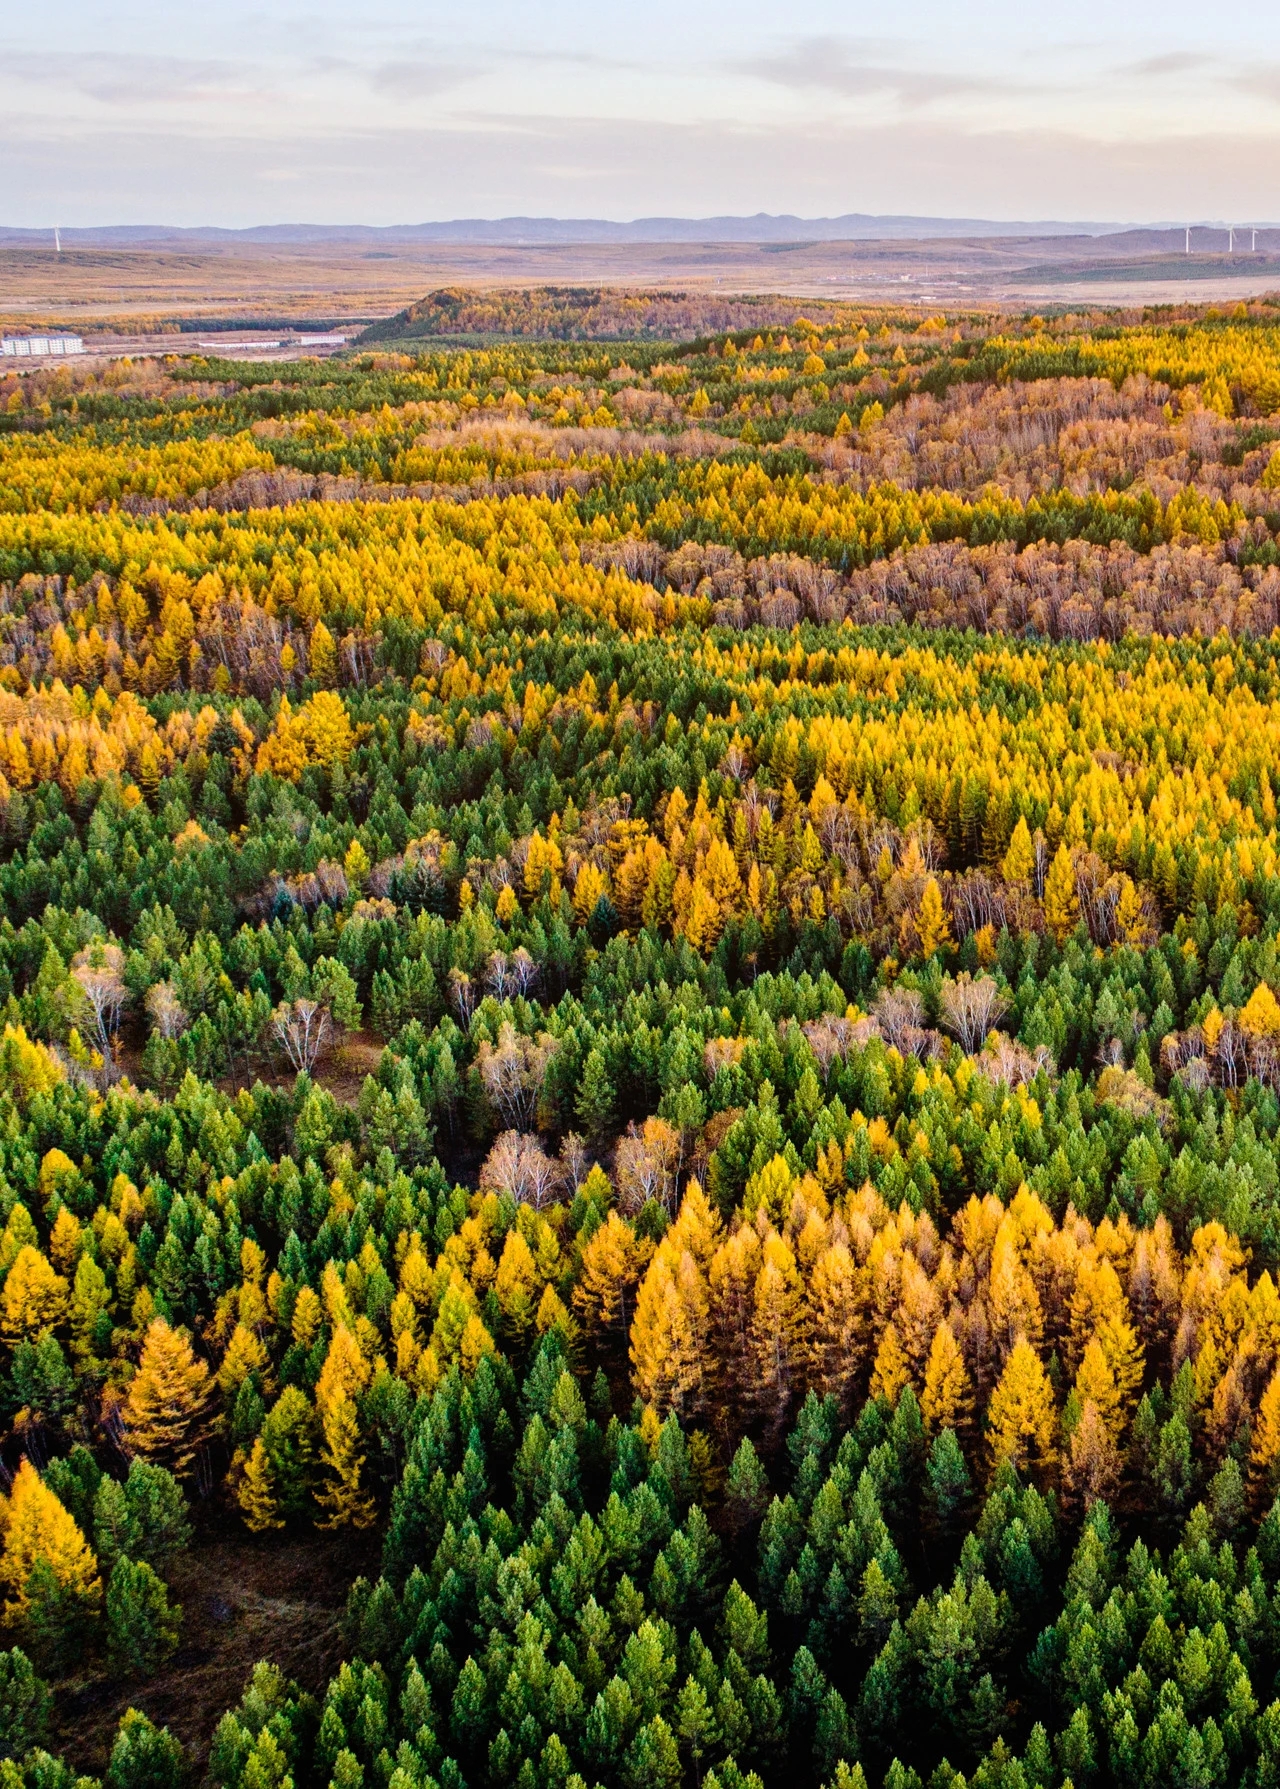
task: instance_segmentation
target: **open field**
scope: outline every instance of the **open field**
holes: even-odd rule
[[[1192,258],[1176,254],[1175,233],[1135,232],[1110,237],[988,238],[905,241],[538,245],[260,245],[241,243],[176,251],[157,247],[54,250],[0,245],[0,324],[28,328],[55,325],[136,337],[215,320],[253,327],[303,321],[354,326],[389,315],[435,286],[611,285],[712,292],[759,292],[940,305],[1164,303],[1247,297],[1280,284],[1280,232],[1260,232],[1256,255],[1207,248],[1201,231]]]

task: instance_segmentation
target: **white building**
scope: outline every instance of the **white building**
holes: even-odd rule
[[[60,335],[52,336],[8,337],[0,338],[0,358],[41,358],[50,356],[78,355],[84,352],[83,340],[79,336]]]

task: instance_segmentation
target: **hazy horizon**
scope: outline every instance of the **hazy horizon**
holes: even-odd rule
[[[742,236],[726,239],[765,240],[785,235],[780,226],[799,225],[818,233],[849,221],[872,236],[876,226],[912,237],[923,237],[932,226],[950,233],[964,230],[1038,234],[1146,232],[1229,228],[1226,218],[1157,219],[1061,217],[1028,218],[853,212],[824,216],[759,211],[752,213],[687,214],[657,213],[633,216],[523,213],[407,218],[379,225],[348,218],[297,219],[283,215],[248,225],[226,225],[204,221],[178,224],[161,217],[129,222],[108,219],[90,224],[60,218],[56,226],[64,238],[113,233],[140,235],[267,235],[294,232],[356,237],[364,234],[409,235],[420,232],[438,233],[456,230],[462,233],[456,240],[486,229],[509,232],[522,225],[561,232],[556,240],[574,240],[567,233],[575,229],[649,232],[643,240],[657,240],[651,232],[661,225],[681,226],[683,231],[742,224]],[[54,234],[55,224],[18,225],[0,214],[0,236]],[[1275,220],[1258,218],[1251,228],[1280,228]]]

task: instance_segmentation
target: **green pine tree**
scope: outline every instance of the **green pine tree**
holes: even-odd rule
[[[260,1436],[270,1469],[273,1493],[280,1513],[286,1520],[299,1520],[312,1511],[316,1458],[316,1416],[311,1402],[297,1386],[287,1386],[265,1418]]]
[[[951,1429],[944,1429],[936,1436],[929,1455],[926,1474],[930,1495],[940,1526],[945,1530],[951,1527],[957,1513],[963,1506],[972,1491],[971,1479],[956,1433]]]
[[[121,1721],[113,1747],[104,1780],[104,1789],[181,1789],[187,1774],[187,1761],[182,1745],[167,1727],[158,1728],[140,1711],[130,1708]]]
[[[26,1643],[36,1663],[54,1677],[62,1675],[79,1661],[97,1622],[97,1609],[82,1596],[75,1585],[61,1579],[48,1558],[41,1554],[34,1562],[25,1582],[26,1609],[21,1623]]]
[[[49,1693],[24,1652],[16,1647],[9,1651],[0,1651],[0,1759],[22,1757],[43,1739],[50,1706]]]
[[[594,1140],[601,1140],[608,1132],[615,1120],[615,1092],[604,1054],[599,1048],[593,1048],[587,1056],[575,1104],[575,1110],[587,1133]]]
[[[113,1567],[106,1594],[107,1656],[113,1671],[121,1675],[142,1678],[153,1676],[178,1645],[182,1609],[170,1605],[165,1585],[148,1564],[121,1556]]]
[[[186,1495],[174,1475],[164,1467],[136,1457],[131,1463],[124,1488],[127,1515],[128,1551],[131,1556],[158,1568],[190,1544],[191,1532]]]
[[[743,1533],[762,1519],[770,1498],[769,1483],[762,1464],[751,1441],[745,1437],[738,1447],[730,1466],[726,1486],[726,1514],[734,1532]]]

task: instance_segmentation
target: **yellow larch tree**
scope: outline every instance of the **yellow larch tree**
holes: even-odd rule
[[[399,1274],[399,1288],[412,1302],[416,1310],[421,1314],[427,1312],[434,1298],[434,1276],[418,1236],[414,1233],[404,1255]]]
[[[1087,1344],[1075,1379],[1074,1390],[1082,1405],[1093,1404],[1113,1440],[1118,1436],[1123,1423],[1124,1415],[1122,1400],[1113,1372],[1098,1338],[1094,1336]]]
[[[1035,866],[1035,853],[1033,841],[1025,817],[1020,817],[1014,829],[1001,866],[1003,877],[1007,883],[1016,884],[1029,881]]]
[[[323,687],[329,688],[336,682],[337,670],[337,654],[333,636],[322,620],[318,620],[312,630],[309,643],[310,666],[312,677]]]
[[[406,1292],[398,1291],[392,1299],[389,1311],[390,1332],[395,1351],[397,1376],[407,1378],[411,1377],[422,1347],[417,1310],[412,1300]]]
[[[514,1227],[507,1232],[494,1283],[494,1290],[506,1331],[518,1343],[528,1336],[534,1320],[541,1291],[541,1286],[533,1253],[520,1229]]]
[[[609,894],[609,880],[607,872],[602,868],[589,861],[582,864],[575,881],[573,900],[575,912],[580,922],[586,923],[599,900]]]
[[[7,1273],[24,1247],[40,1248],[38,1232],[27,1208],[20,1200],[12,1206],[3,1230],[0,1234],[0,1273]]]
[[[260,1388],[267,1394],[273,1389],[270,1372],[270,1358],[260,1336],[240,1321],[233,1332],[218,1373],[218,1385],[228,1403],[232,1403],[243,1382],[252,1373],[257,1373]]]
[[[303,1348],[310,1348],[315,1341],[323,1318],[323,1309],[319,1296],[312,1287],[304,1284],[299,1290],[295,1301],[291,1327],[292,1339]]]
[[[211,1378],[207,1365],[195,1355],[186,1336],[157,1315],[147,1328],[138,1369],[130,1384],[123,1411],[125,1433],[130,1448],[181,1477],[190,1472],[199,1450],[212,1431]]]
[[[321,690],[298,712],[297,723],[306,740],[312,761],[326,765],[347,761],[355,743],[355,735],[341,697],[336,692]]]
[[[691,946],[702,954],[709,953],[718,940],[724,926],[724,914],[702,877],[696,877],[693,882],[687,909],[683,919],[682,929]]]
[[[973,1394],[970,1376],[959,1344],[949,1323],[944,1322],[938,1325],[933,1337],[926,1366],[921,1406],[926,1425],[933,1433],[949,1428],[959,1432],[968,1428],[973,1412]]]
[[[376,1506],[363,1488],[362,1477],[365,1459],[361,1451],[358,1416],[355,1403],[348,1395],[337,1395],[323,1412],[323,1441],[321,1459],[328,1478],[317,1495],[317,1501],[327,1513],[318,1525],[326,1530],[349,1526],[361,1529],[372,1526],[376,1518]]]
[[[272,1469],[263,1440],[260,1435],[255,1440],[237,1487],[237,1500],[247,1527],[254,1533],[264,1533],[284,1526],[275,1493]]]
[[[582,1250],[581,1269],[573,1291],[573,1306],[588,1335],[605,1344],[625,1349],[637,1289],[652,1248],[611,1209],[604,1223],[598,1227]]]
[[[834,1394],[846,1414],[851,1410],[856,1385],[864,1369],[867,1323],[862,1275],[844,1241],[832,1243],[818,1255],[808,1282],[805,1320],[802,1329],[809,1355],[809,1379],[822,1394]]]
[[[369,1384],[371,1368],[360,1349],[352,1331],[341,1324],[334,1329],[324,1363],[317,1383],[315,1396],[317,1409],[322,1415],[329,1405],[341,1397],[356,1400]]]
[[[951,943],[951,928],[936,878],[930,877],[924,888],[917,917],[921,954],[927,959]]]
[[[3,1609],[6,1619],[17,1624],[25,1618],[28,1609],[27,1584],[36,1561],[44,1559],[59,1585],[89,1614],[96,1612],[101,1600],[102,1588],[95,1558],[77,1523],[52,1490],[43,1481],[28,1458],[23,1458],[16,1473],[4,1523],[4,1549],[0,1559],[0,1581],[8,1593]]]
[[[1121,1477],[1121,1458],[1111,1428],[1094,1402],[1086,1401],[1072,1431],[1063,1468],[1064,1487],[1069,1498],[1085,1510],[1098,1498],[1106,1499],[1114,1493]]]
[[[941,1315],[939,1294],[935,1284],[916,1256],[908,1251],[902,1259],[899,1301],[894,1320],[913,1380],[918,1383],[922,1381],[934,1337]]]
[[[1260,981],[1241,1011],[1239,1021],[1241,1029],[1253,1038],[1272,1038],[1280,1033],[1280,1004],[1269,985]]]
[[[800,1326],[802,1286],[793,1252],[783,1237],[772,1231],[764,1238],[761,1264],[754,1288],[751,1321],[751,1351],[755,1372],[751,1389],[756,1406],[770,1418],[784,1420],[790,1395],[797,1380],[800,1361]]]
[[[1269,1360],[1280,1359],[1280,1293],[1269,1271],[1264,1270],[1249,1293],[1245,1335],[1242,1339],[1242,1350]]]
[[[1088,1246],[1077,1257],[1069,1308],[1069,1334],[1066,1340],[1068,1358],[1072,1365],[1078,1364],[1088,1343],[1109,1316],[1128,1316],[1128,1307],[1113,1263]]]
[[[469,1377],[474,1374],[483,1357],[497,1355],[498,1351],[496,1343],[478,1313],[472,1312],[465,1325],[459,1343],[458,1358],[464,1373]]]
[[[1121,877],[1122,888],[1116,910],[1116,918],[1121,937],[1127,943],[1139,946],[1154,941],[1154,929],[1150,924],[1141,893],[1129,877]]]
[[[529,838],[522,878],[526,895],[532,900],[551,889],[564,868],[562,853],[557,840],[534,833]]]
[[[50,1232],[49,1253],[57,1270],[69,1279],[74,1275],[82,1244],[82,1227],[70,1209],[64,1205],[59,1210]]]
[[[1030,1469],[1045,1470],[1054,1464],[1056,1417],[1052,1391],[1045,1369],[1033,1347],[1024,1339],[1014,1346],[989,1403],[987,1438],[994,1467],[1009,1459],[1021,1472]]]
[[[1116,1389],[1118,1419],[1122,1426],[1131,1413],[1143,1381],[1146,1352],[1133,1324],[1117,1311],[1105,1317],[1098,1327],[1097,1339],[1108,1364]]]
[[[1180,1311],[1182,1264],[1169,1220],[1162,1214],[1152,1227],[1138,1232],[1128,1278],[1128,1298],[1140,1332],[1148,1348],[1163,1352],[1172,1341]]]
[[[455,1268],[441,1298],[436,1320],[428,1346],[436,1361],[442,1369],[447,1369],[460,1352],[468,1325],[476,1314],[476,1301],[474,1292],[460,1269]]]
[[[726,920],[737,910],[742,894],[742,885],[740,871],[730,846],[723,838],[714,838],[708,847],[700,878]]]
[[[1132,1312],[1111,1259],[1104,1257],[1081,1260],[1070,1308],[1070,1358],[1080,1361],[1095,1340],[1106,1363],[1114,1391],[1095,1400],[1115,1439],[1131,1412],[1143,1379],[1146,1352],[1132,1319]]]
[[[1071,856],[1065,844],[1060,844],[1045,880],[1044,901],[1045,923],[1059,944],[1064,944],[1078,923],[1080,911],[1075,871]]]
[[[708,1273],[724,1234],[723,1226],[697,1179],[691,1179],[688,1183],[676,1222],[664,1238],[681,1251],[688,1251],[704,1275]]]
[[[710,1400],[713,1360],[710,1344],[710,1300],[706,1272],[677,1224],[659,1244],[640,1287],[631,1334],[632,1379],[640,1396],[657,1409],[690,1414],[700,1411]]]
[[[13,1344],[54,1327],[66,1318],[69,1304],[69,1287],[66,1278],[55,1272],[45,1255],[37,1247],[27,1244],[20,1248],[4,1282],[3,1309],[0,1318],[5,1340]]]
[[[644,905],[646,893],[658,867],[667,861],[666,854],[658,839],[651,838],[629,850],[619,865],[614,878],[614,899],[624,926],[631,933],[637,931],[644,921]]]
[[[1252,1428],[1249,1481],[1250,1491],[1255,1505],[1262,1506],[1270,1500],[1277,1488],[1277,1464],[1280,1460],[1280,1367],[1273,1374],[1263,1393]]]
[[[718,1388],[720,1396],[737,1408],[750,1408],[757,1369],[754,1338],[755,1296],[762,1263],[763,1234],[757,1223],[743,1223],[730,1233],[716,1251],[708,1274],[714,1337],[714,1352],[719,1374]],[[753,1182],[766,1179],[771,1171],[772,1163]],[[786,1172],[786,1163],[777,1158],[778,1164]],[[768,1233],[767,1221],[762,1229]]]
[[[1021,1238],[1016,1219],[1012,1212],[1000,1220],[991,1248],[988,1287],[991,1334],[1002,1359],[1020,1338],[1034,1343],[1040,1340],[1043,1327],[1042,1309],[1034,1281],[1022,1257],[1019,1246]]]
[[[909,1363],[900,1341],[895,1323],[891,1320],[885,1327],[877,1349],[870,1387],[870,1397],[895,1404],[899,1394],[910,1379]]]

